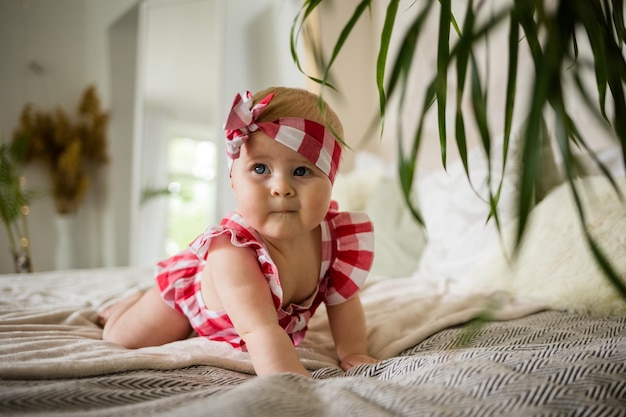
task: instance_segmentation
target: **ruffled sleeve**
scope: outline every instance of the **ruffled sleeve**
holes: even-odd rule
[[[200,259],[206,259],[211,241],[216,237],[226,234],[230,234],[231,242],[234,246],[241,247],[252,246],[250,247],[259,248],[262,246],[258,241],[258,237],[254,235],[252,231],[246,227],[244,220],[236,213],[230,213],[223,218],[219,226],[214,226],[209,228],[201,235],[189,245],[189,249]]]
[[[276,265],[272,260],[266,247],[261,243],[261,239],[257,233],[251,228],[239,214],[235,212],[230,212],[222,220],[219,226],[215,226],[211,228],[190,245],[190,250],[194,252],[199,258],[206,259],[210,243],[215,237],[226,234],[230,235],[230,240],[232,245],[238,247],[247,247],[255,250],[261,270],[268,282],[274,303],[277,308],[281,306],[283,294]]]
[[[178,292],[187,284],[194,285],[200,278],[200,273],[204,267],[211,242],[217,237],[223,235],[229,235],[232,245],[240,247],[251,247],[258,252],[263,248],[251,231],[246,229],[237,213],[230,213],[222,221],[220,225],[209,227],[183,250],[175,255],[157,263],[156,272],[157,282],[165,299],[171,304],[174,300],[179,298]]]
[[[329,267],[329,280],[328,287],[324,301],[329,305],[340,304],[355,295],[364,283],[372,266],[374,254],[374,242],[373,225],[366,213],[360,212],[336,212],[336,206],[331,206],[327,219],[329,219],[332,239],[334,243],[333,258]]]

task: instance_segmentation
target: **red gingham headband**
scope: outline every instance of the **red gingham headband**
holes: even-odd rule
[[[258,103],[252,107],[252,94],[248,91],[243,98],[240,94],[236,95],[224,127],[226,131],[226,152],[229,159],[229,167],[232,166],[232,161],[239,157],[240,149],[251,133],[260,130],[273,139],[304,156],[326,174],[332,183],[339,165],[341,149],[332,132],[323,125],[307,119],[292,117],[280,118],[272,122],[255,122],[271,100],[275,94],[270,94]]]

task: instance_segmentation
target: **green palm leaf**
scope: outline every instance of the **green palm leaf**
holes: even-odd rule
[[[381,125],[381,130],[384,129],[384,120],[386,104],[386,95],[384,86],[385,78],[385,71],[391,38],[400,0],[391,0],[388,5],[385,20],[381,34],[381,38],[376,67],[376,78],[379,97],[379,101]]]
[[[442,163],[445,169],[448,142],[446,115],[449,76],[456,77],[456,89],[454,121],[456,144],[469,180],[466,129],[469,121],[478,128],[481,145],[490,161],[492,139],[488,127],[493,117],[503,117],[503,133],[502,166],[497,167],[503,179],[508,153],[517,91],[519,48],[522,42],[528,47],[534,68],[524,126],[520,139],[521,153],[521,170],[518,183],[516,248],[521,244],[531,211],[536,203],[536,186],[541,175],[542,150],[546,144],[546,117],[554,120],[556,141],[567,180],[572,190],[589,248],[607,277],[626,299],[626,288],[588,231],[585,216],[574,181],[580,174],[572,146],[588,153],[616,189],[615,183],[609,171],[596,156],[576,125],[577,121],[569,112],[565,86],[571,84],[587,110],[611,132],[621,147],[623,161],[626,166],[626,60],[623,53],[626,36],[623,0],[559,0],[548,2],[541,0],[514,0],[482,23],[477,23],[476,10],[484,6],[484,2],[467,1],[461,30],[457,24],[450,0],[439,0],[436,72],[426,87],[421,109],[414,103],[407,103],[405,94],[413,64],[417,58],[423,28],[433,6],[434,0],[424,0],[406,32],[400,35],[395,59],[390,59],[390,44],[399,8],[398,0],[389,0],[382,29],[376,67],[376,84],[378,89],[381,129],[392,97],[397,97],[398,113],[408,104],[415,109],[416,126],[410,150],[405,150],[402,129],[398,129],[398,173],[407,205],[418,220],[422,222],[418,207],[413,206],[411,195],[426,116],[436,102],[439,139]],[[474,52],[476,42],[488,40],[489,33],[504,22],[508,22],[508,52],[506,85],[504,91],[505,105],[501,114],[487,114],[489,93],[485,77],[479,71]],[[371,3],[364,0],[359,3],[337,39],[320,83],[326,87],[329,71],[356,23]],[[497,209],[503,180],[489,196],[490,215],[498,222]],[[321,0],[304,2],[303,10],[296,19],[305,18],[321,4]],[[463,111],[462,107],[468,79],[470,83],[472,114]],[[582,80],[589,74],[595,78],[595,91],[590,91]],[[583,41],[590,46],[591,58],[581,58],[580,48]],[[451,30],[458,34],[458,40],[451,46]],[[493,166],[489,165],[490,191]],[[454,64],[455,71],[449,71]]]

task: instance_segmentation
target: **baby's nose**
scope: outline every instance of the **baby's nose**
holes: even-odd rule
[[[271,191],[272,195],[277,196],[283,196],[283,197],[295,195],[295,190],[291,180],[285,176],[281,175],[276,175],[273,179],[271,186]]]

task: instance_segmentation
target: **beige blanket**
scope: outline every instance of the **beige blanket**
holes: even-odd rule
[[[152,271],[125,268],[80,270],[38,273],[26,275],[0,275],[0,379],[38,379],[79,377],[142,369],[174,369],[198,364],[215,366],[240,372],[254,373],[248,354],[233,350],[226,343],[214,342],[196,337],[155,347],[129,350],[101,340],[101,328],[96,324],[98,311],[132,292],[148,287],[152,284]],[[493,311],[493,319],[500,320],[518,318],[546,308],[534,302],[513,299],[498,293],[480,293],[454,294],[431,283],[408,278],[400,279],[380,279],[372,278],[361,294],[368,324],[368,334],[371,354],[382,359],[390,358],[440,330],[471,320],[496,301],[500,307]],[[322,308],[312,319],[306,338],[297,349],[306,367],[311,370],[327,367],[337,367],[337,362],[324,312]]]

